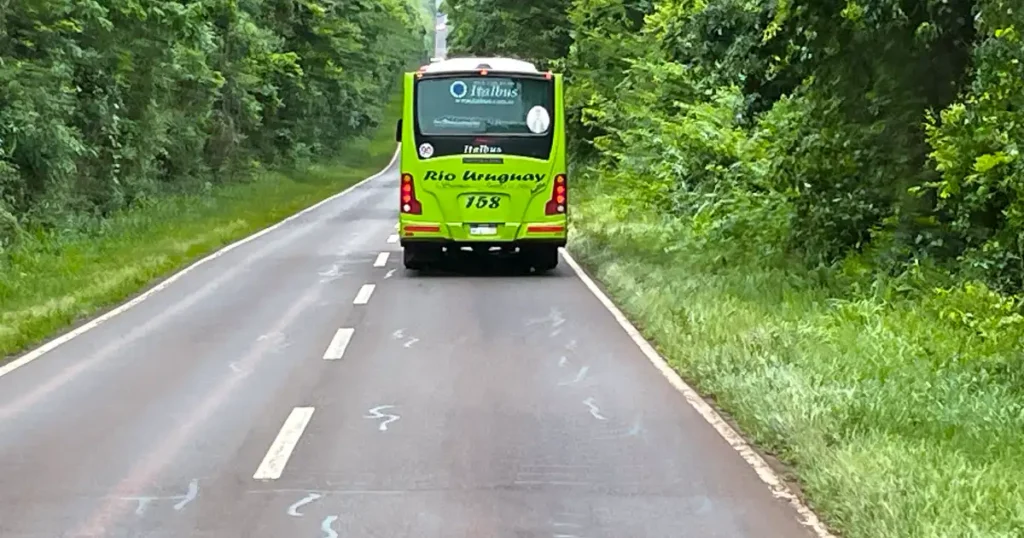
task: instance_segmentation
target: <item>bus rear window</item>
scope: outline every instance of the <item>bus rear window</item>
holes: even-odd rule
[[[416,119],[417,127],[421,133],[428,136],[445,135],[477,135],[481,134],[515,136],[546,136],[550,132],[553,114],[553,85],[552,81],[526,78],[483,76],[420,80],[416,87]]]

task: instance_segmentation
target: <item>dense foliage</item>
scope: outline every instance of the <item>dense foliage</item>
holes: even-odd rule
[[[449,20],[457,23],[450,28],[447,40],[449,57],[465,54],[510,56],[536,62],[543,65],[566,54],[571,41],[567,21],[567,14],[564,8],[565,0],[517,0],[513,2],[505,0],[446,0],[441,9],[449,15]]]
[[[1024,286],[1024,205],[1017,193],[1024,187],[1024,168],[1017,145],[1024,134],[1024,12],[1010,0],[553,0],[512,4],[487,0],[449,0],[456,50],[478,53],[500,52],[530,58],[543,56],[568,72],[572,86],[571,108],[579,157],[594,149],[615,186],[629,192],[630,203],[715,220],[716,229],[737,239],[746,231],[752,240],[797,253],[812,264],[856,261],[886,272],[929,261],[985,280],[1010,292]]]
[[[339,2],[320,0],[155,0],[145,1],[11,0],[0,3],[0,249],[28,231],[78,229],[119,209],[142,203],[168,189],[194,191],[260,164],[289,164],[338,151],[342,142],[362,134],[378,122],[401,69],[425,58],[424,37],[432,7],[420,0],[358,0]]]

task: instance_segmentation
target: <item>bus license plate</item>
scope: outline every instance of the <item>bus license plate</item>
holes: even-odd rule
[[[497,235],[497,227],[494,225],[471,225],[469,229],[470,235]]]

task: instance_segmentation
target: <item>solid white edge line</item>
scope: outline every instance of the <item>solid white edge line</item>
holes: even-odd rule
[[[360,289],[357,294],[354,300],[353,304],[362,305],[367,304],[375,288],[375,284],[364,284]]]
[[[669,382],[676,389],[682,393],[689,405],[725,439],[755,471],[761,480],[768,485],[773,495],[788,502],[798,515],[800,523],[810,528],[818,538],[836,538],[820,520],[816,514],[792,492],[782,479],[760,455],[756,453],[740,434],[734,429],[691,387],[678,374],[642,335],[621,311],[593,281],[565,248],[560,248],[562,255],[576,274],[590,291],[613,316],[647,358]]]
[[[354,328],[339,328],[336,332],[323,356],[323,360],[336,360],[341,359],[346,349],[349,344],[354,333]]]
[[[270,480],[280,478],[285,466],[305,429],[310,421],[314,411],[314,407],[296,407],[290,413],[261,463],[252,477],[258,480]]]
[[[373,265],[375,267],[384,267],[386,264],[389,257],[389,252],[382,252],[378,254],[378,255]]]
[[[65,343],[91,330],[118,315],[141,303],[153,295],[165,289],[179,279],[200,266],[222,256],[232,250],[271,232],[283,226],[291,221],[347,194],[363,184],[378,178],[390,170],[399,156],[401,147],[399,144],[389,164],[379,172],[277,223],[236,241],[174,273],[150,289],[131,300],[95,318],[79,327],[49,341],[0,367],[0,378],[28,364]]]
[[[393,234],[388,237],[387,242],[391,244],[396,243],[397,243],[399,238],[397,234]]]

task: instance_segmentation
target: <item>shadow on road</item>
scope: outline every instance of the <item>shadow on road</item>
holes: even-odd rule
[[[407,271],[410,277],[475,277],[479,278],[498,277],[517,277],[556,278],[564,276],[556,269],[545,272],[536,272],[525,257],[517,255],[502,255],[460,252],[451,252],[435,263],[428,269],[417,271]]]

